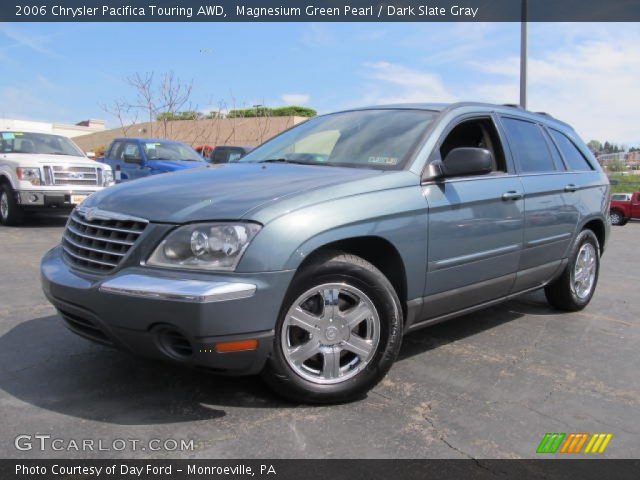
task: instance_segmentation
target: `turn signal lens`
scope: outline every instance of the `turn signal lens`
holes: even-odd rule
[[[225,353],[243,351],[249,351],[256,350],[258,346],[258,339],[247,339],[249,340],[232,341],[226,342],[222,342],[215,344],[215,349],[217,353]]]

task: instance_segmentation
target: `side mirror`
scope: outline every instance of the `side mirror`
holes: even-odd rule
[[[454,148],[449,152],[442,163],[442,175],[447,176],[480,175],[492,172],[493,160],[493,155],[489,150],[482,148],[466,147]]]
[[[125,163],[140,164],[142,164],[142,160],[141,157],[139,157],[132,155],[124,154],[123,158]]]

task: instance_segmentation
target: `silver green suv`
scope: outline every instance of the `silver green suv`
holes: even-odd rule
[[[44,291],[72,331],[91,340],[150,357],[167,359],[228,374],[261,374],[277,393],[302,402],[338,402],[359,398],[384,377],[399,353],[403,334],[543,287],[552,306],[572,312],[588,305],[598,280],[600,258],[607,243],[609,182],[592,155],[570,126],[546,115],[506,106],[461,103],[379,106],[318,116],[275,137],[235,163],[214,165],[130,182],[91,195],[70,216],[61,244],[47,253],[41,265]]]

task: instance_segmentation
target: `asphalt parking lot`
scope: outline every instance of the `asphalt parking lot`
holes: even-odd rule
[[[87,342],[67,331],[40,291],[38,265],[43,253],[58,242],[64,226],[63,218],[41,217],[20,228],[0,227],[0,433],[0,456],[4,458],[274,458],[532,458],[544,432],[609,432],[614,435],[603,457],[636,459],[640,454],[640,298],[638,294],[640,222],[614,228],[603,262],[599,284],[591,305],[581,313],[565,314],[552,310],[539,293],[405,336],[401,357],[383,382],[358,403],[326,407],[309,407],[290,404],[275,397],[257,378],[225,378],[145,360]],[[96,439],[111,447],[114,439],[194,439],[194,451],[181,452],[135,450],[96,452],[17,450],[14,445],[16,435],[41,433],[68,440]]]

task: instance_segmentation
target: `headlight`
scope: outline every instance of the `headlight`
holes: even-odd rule
[[[253,238],[257,234],[261,227],[252,223],[207,223],[203,224],[186,225],[170,232],[154,251],[147,261],[150,266],[207,270],[225,270],[230,271],[235,269],[243,253]]]
[[[103,186],[109,186],[113,184],[114,183],[114,179],[113,172],[111,169],[104,169],[103,172]]]
[[[29,182],[33,185],[40,185],[41,183],[40,168],[18,167],[17,166],[16,171],[17,175],[20,180]]]

